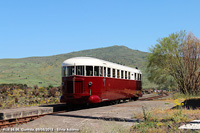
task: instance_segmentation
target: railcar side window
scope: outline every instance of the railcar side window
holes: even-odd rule
[[[130,72],[128,72],[128,79],[130,79]]]
[[[100,69],[99,72],[100,72],[100,76],[103,76],[103,67],[101,66],[98,68]]]
[[[76,75],[84,75],[84,66],[76,66]]]
[[[140,74],[140,80],[142,80],[142,74]]]
[[[135,74],[135,80],[137,80],[136,73]]]
[[[140,74],[138,74],[138,80],[140,80]]]
[[[99,66],[95,66],[94,69],[94,76],[99,76],[99,71],[100,73]]]
[[[104,67],[104,77],[108,77],[106,75],[106,67]]]
[[[120,76],[120,70],[117,70],[117,78],[121,77]]]
[[[109,68],[108,67],[107,72],[108,77],[111,77],[111,69]]]
[[[86,76],[93,76],[93,66],[86,66]]]
[[[127,71],[125,71],[125,79],[127,79]]]
[[[113,76],[112,74],[113,78],[117,77],[116,76],[115,73],[116,75],[115,70],[114,68],[112,71]]]
[[[121,79],[125,78],[124,77],[124,72],[125,71],[121,70]]]

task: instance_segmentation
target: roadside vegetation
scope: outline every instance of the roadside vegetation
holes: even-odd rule
[[[0,87],[0,109],[14,108],[18,107],[37,106],[41,104],[50,104],[59,103],[60,101],[61,91],[61,87],[55,87],[51,86],[47,87],[39,87],[36,85],[32,87],[28,87],[27,85],[19,84],[1,84]]]
[[[191,130],[184,131],[177,129],[182,125],[193,120],[199,120],[200,118],[200,71],[200,40],[191,33],[187,34],[183,31],[171,34],[167,37],[161,38],[155,46],[150,49],[151,53],[147,57],[147,67],[148,79],[152,82],[156,84],[161,88],[165,88],[169,89],[176,88],[176,94],[173,94],[173,98],[165,99],[166,103],[173,102],[175,106],[171,109],[165,110],[156,109],[149,112],[143,107],[143,112],[134,116],[138,119],[143,119],[144,121],[134,125],[131,129],[132,132],[147,132],[151,133],[160,132],[166,133],[171,132],[197,132],[199,131]]]
[[[152,133],[159,132],[165,133],[172,132],[182,133],[184,131],[177,128],[193,120],[199,120],[200,118],[200,104],[199,106],[200,100],[200,95],[194,97],[190,95],[186,96],[182,94],[176,93],[170,98],[162,100],[167,102],[164,104],[169,104],[169,102],[173,102],[174,103],[174,107],[170,109],[166,110],[156,109],[151,111],[147,111],[145,107],[142,107],[143,111],[142,113],[135,115],[134,119],[135,118],[145,120],[133,126],[132,125],[131,131],[133,132],[137,132],[141,133],[146,132]],[[199,131],[191,130],[187,130],[187,132],[197,132]]]

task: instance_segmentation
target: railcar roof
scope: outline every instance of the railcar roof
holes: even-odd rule
[[[141,71],[137,69],[126,66],[125,66],[118,64],[103,60],[91,57],[73,57],[75,58],[70,58],[66,60],[62,63],[62,66],[69,66],[80,65],[95,66],[102,66],[109,67],[117,69],[125,70],[134,72],[141,73]]]

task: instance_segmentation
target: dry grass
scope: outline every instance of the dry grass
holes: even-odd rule
[[[186,123],[196,119],[200,119],[200,110],[192,110],[184,109],[162,110],[158,109],[150,112],[146,112],[147,118],[144,122],[139,123],[139,124],[132,127],[131,131],[134,132],[147,132],[151,133],[160,132],[164,133],[173,132],[182,132],[182,130],[180,130],[177,128],[185,123]],[[138,114],[136,118],[141,119],[145,118],[144,117],[144,115],[142,114]]]
[[[196,119],[200,119],[200,109],[198,109],[196,110],[183,108],[182,110],[180,109],[171,109],[167,110],[157,109],[150,111],[152,112],[147,112],[152,115],[152,116],[151,120],[156,118],[156,119],[160,121],[164,119],[165,118],[172,116],[177,113],[179,112],[183,113],[181,114],[188,117],[187,120],[190,121]],[[139,119],[143,119],[144,117],[143,113],[140,113],[136,115],[135,118]]]
[[[148,112],[144,109],[143,108],[143,112],[136,115],[135,114],[135,118],[140,119],[144,119],[144,122],[142,122],[137,125],[132,126],[131,131],[132,132],[145,132],[152,133],[163,132],[161,133],[175,132],[180,133],[178,132],[182,132],[184,131],[178,129],[179,127],[180,126],[184,124],[193,120],[197,120],[200,119],[200,107],[199,103],[200,99],[199,96],[191,97],[193,96],[188,96],[176,94],[175,95],[174,97],[163,100],[161,101],[166,101],[166,104],[170,103],[174,103],[176,105],[171,109],[166,110],[158,109],[153,110],[149,112]],[[183,132],[198,132],[198,131],[187,130]]]

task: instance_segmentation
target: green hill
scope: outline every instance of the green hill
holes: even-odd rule
[[[74,57],[83,56],[94,57],[113,62],[128,65],[126,66],[137,67],[143,72],[143,88],[152,87],[155,85],[148,83],[150,82],[146,79],[145,70],[145,65],[146,57],[148,53],[130,49],[124,46],[113,46],[111,47],[102,48],[86,50],[75,52],[70,53],[44,57],[35,57],[16,59],[0,59],[0,83],[17,83],[26,84],[30,86],[36,85],[41,86],[48,86],[50,85],[57,86],[61,84],[61,65],[63,61],[69,58]]]

